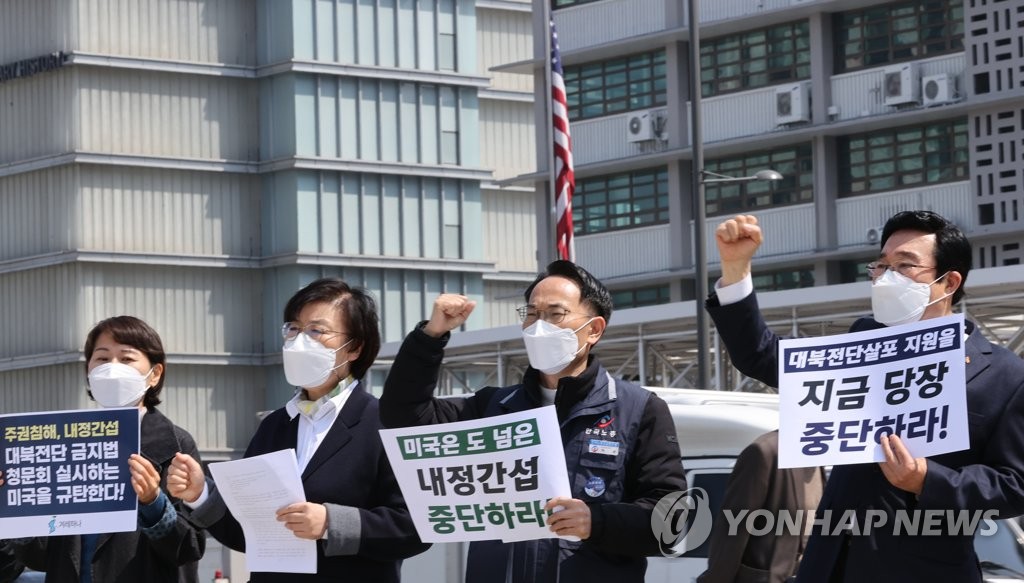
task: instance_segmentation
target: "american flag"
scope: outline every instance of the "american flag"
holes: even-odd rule
[[[550,23],[551,35],[551,87],[555,184],[556,210],[556,246],[559,259],[575,260],[573,236],[572,197],[575,187],[572,153],[566,94],[555,23],[551,19]]]

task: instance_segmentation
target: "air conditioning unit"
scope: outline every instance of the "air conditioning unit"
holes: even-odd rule
[[[649,111],[639,111],[628,114],[627,123],[627,142],[638,142],[649,141],[655,139],[655,134],[653,122],[655,116]]]
[[[866,241],[870,244],[876,244],[880,243],[882,236],[883,231],[883,227],[873,227],[867,229],[865,237],[866,237]]]
[[[810,104],[809,89],[807,83],[798,83],[777,87],[775,91],[776,115],[776,124],[780,126],[810,121]]]
[[[955,77],[952,77],[945,73],[926,76],[922,78],[921,88],[923,106],[932,106],[950,103],[957,100]]]
[[[893,106],[920,103],[920,85],[918,67],[917,62],[911,62],[884,68],[883,94],[885,106]]]

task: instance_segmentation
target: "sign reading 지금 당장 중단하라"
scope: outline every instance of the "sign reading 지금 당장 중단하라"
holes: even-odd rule
[[[0,415],[0,469],[5,483],[0,489],[0,530],[5,538],[72,535],[132,531],[137,529],[137,498],[132,485],[127,460],[130,455],[139,451],[140,414],[138,408],[117,408]]]
[[[879,440],[882,435],[897,434],[914,457],[926,457],[966,449],[969,445],[966,404],[964,321],[962,313],[899,326],[825,337],[782,340],[779,344],[779,391],[780,399],[779,468],[804,467],[877,462],[885,460]]]
[[[546,524],[548,513],[543,509],[550,498],[570,495],[565,459],[554,407],[548,406],[521,412],[469,421],[380,431],[385,448],[421,539],[426,542],[448,542],[499,539],[505,542],[555,537]]]

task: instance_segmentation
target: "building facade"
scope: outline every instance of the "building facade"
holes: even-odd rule
[[[615,316],[597,352],[620,373],[653,385],[692,386],[695,382],[695,262],[691,95],[700,90],[704,170],[739,179],[770,168],[783,174],[781,182],[706,183],[704,245],[712,280],[719,265],[713,231],[722,220],[738,213],[756,213],[766,236],[755,262],[754,284],[760,291],[785,290],[767,298],[773,323],[787,333],[816,335],[844,331],[852,318],[870,312],[864,265],[877,257],[882,224],[896,211],[928,208],[956,222],[971,239],[976,253],[964,308],[994,339],[1020,352],[1024,343],[1016,304],[1023,296],[1024,228],[1024,5],[1018,0],[719,0],[699,2],[699,47],[692,46],[686,2],[659,0],[553,0],[551,6],[535,2],[534,36],[542,40],[548,33],[548,14],[557,27],[567,95],[577,183],[573,204],[577,259],[612,288],[617,309],[630,308]],[[471,336],[450,355],[452,362],[489,362],[514,374],[526,364],[516,330]],[[546,43],[538,41],[529,67],[538,83],[538,120],[546,119]],[[554,225],[546,212],[538,213],[538,249],[552,259]],[[716,387],[742,386],[714,343]],[[691,87],[690,50],[700,51],[699,87]],[[551,149],[538,156],[539,176],[550,170]],[[538,125],[537,143],[551,142]],[[547,182],[536,182],[538,190],[550,190]]]
[[[534,167],[532,79],[486,72],[492,64],[530,57],[530,5],[510,0],[478,4],[457,0],[208,0],[13,0],[0,5],[0,298],[0,316],[14,332],[0,342],[0,411],[9,412],[87,407],[82,348],[87,331],[102,318],[126,313],[144,318],[162,335],[168,354],[164,411],[195,435],[206,460],[238,457],[255,427],[257,412],[278,407],[292,394],[280,371],[281,311],[290,294],[319,276],[338,276],[369,289],[379,302],[384,340],[393,342],[429,313],[434,296],[446,290],[509,307],[475,314],[466,329],[511,323],[512,293],[535,273],[533,188],[499,186],[501,178],[528,172]],[[380,367],[366,381],[378,389],[387,368]]]

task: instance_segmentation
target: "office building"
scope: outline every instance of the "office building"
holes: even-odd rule
[[[718,0],[699,3],[701,119],[704,170],[737,179],[771,168],[783,174],[781,182],[706,182],[704,243],[712,285],[718,262],[713,230],[723,219],[738,213],[757,214],[766,238],[755,259],[754,281],[769,319],[781,332],[810,335],[843,332],[856,316],[870,314],[864,264],[877,257],[882,224],[898,210],[929,209],[955,221],[973,241],[975,256],[963,308],[991,338],[1020,353],[1024,340],[1018,306],[1024,294],[1024,147],[1024,3],[1007,0],[816,1],[812,0]],[[553,0],[549,13],[557,27],[565,78],[576,172],[574,207],[577,259],[613,289],[618,312],[597,351],[610,369],[649,384],[679,386],[697,385],[694,283],[697,275],[691,125],[690,25],[685,2],[658,0]],[[448,354],[451,362],[502,367],[497,376],[512,376],[526,364],[516,328],[471,333]],[[546,43],[537,41],[532,61],[520,65],[537,79],[537,119],[546,120]],[[733,372],[711,332],[712,384],[724,388],[753,387]],[[552,259],[554,225],[547,213],[538,213],[538,247]],[[520,177],[545,190],[551,150],[538,158],[539,173]],[[547,6],[535,3],[533,34],[542,39],[548,34]],[[538,144],[548,144],[545,132],[538,126]]]
[[[533,187],[499,185],[501,179],[532,171],[535,163],[531,77],[488,73],[490,65],[529,58],[531,17],[527,3],[506,0],[475,3],[452,0],[209,0],[12,0],[0,3],[0,316],[10,331],[0,343],[0,410],[11,412],[89,407],[81,351],[87,331],[102,318],[126,313],[144,318],[162,335],[169,357],[163,408],[173,420],[194,434],[207,461],[239,456],[256,426],[256,412],[278,407],[292,394],[280,371],[281,311],[290,294],[319,276],[337,276],[366,287],[379,299],[384,340],[397,340],[429,312],[434,296],[443,291],[463,293],[489,304],[466,325],[469,330],[514,322],[515,293],[535,274]],[[385,364],[366,379],[371,388],[380,389]]]

